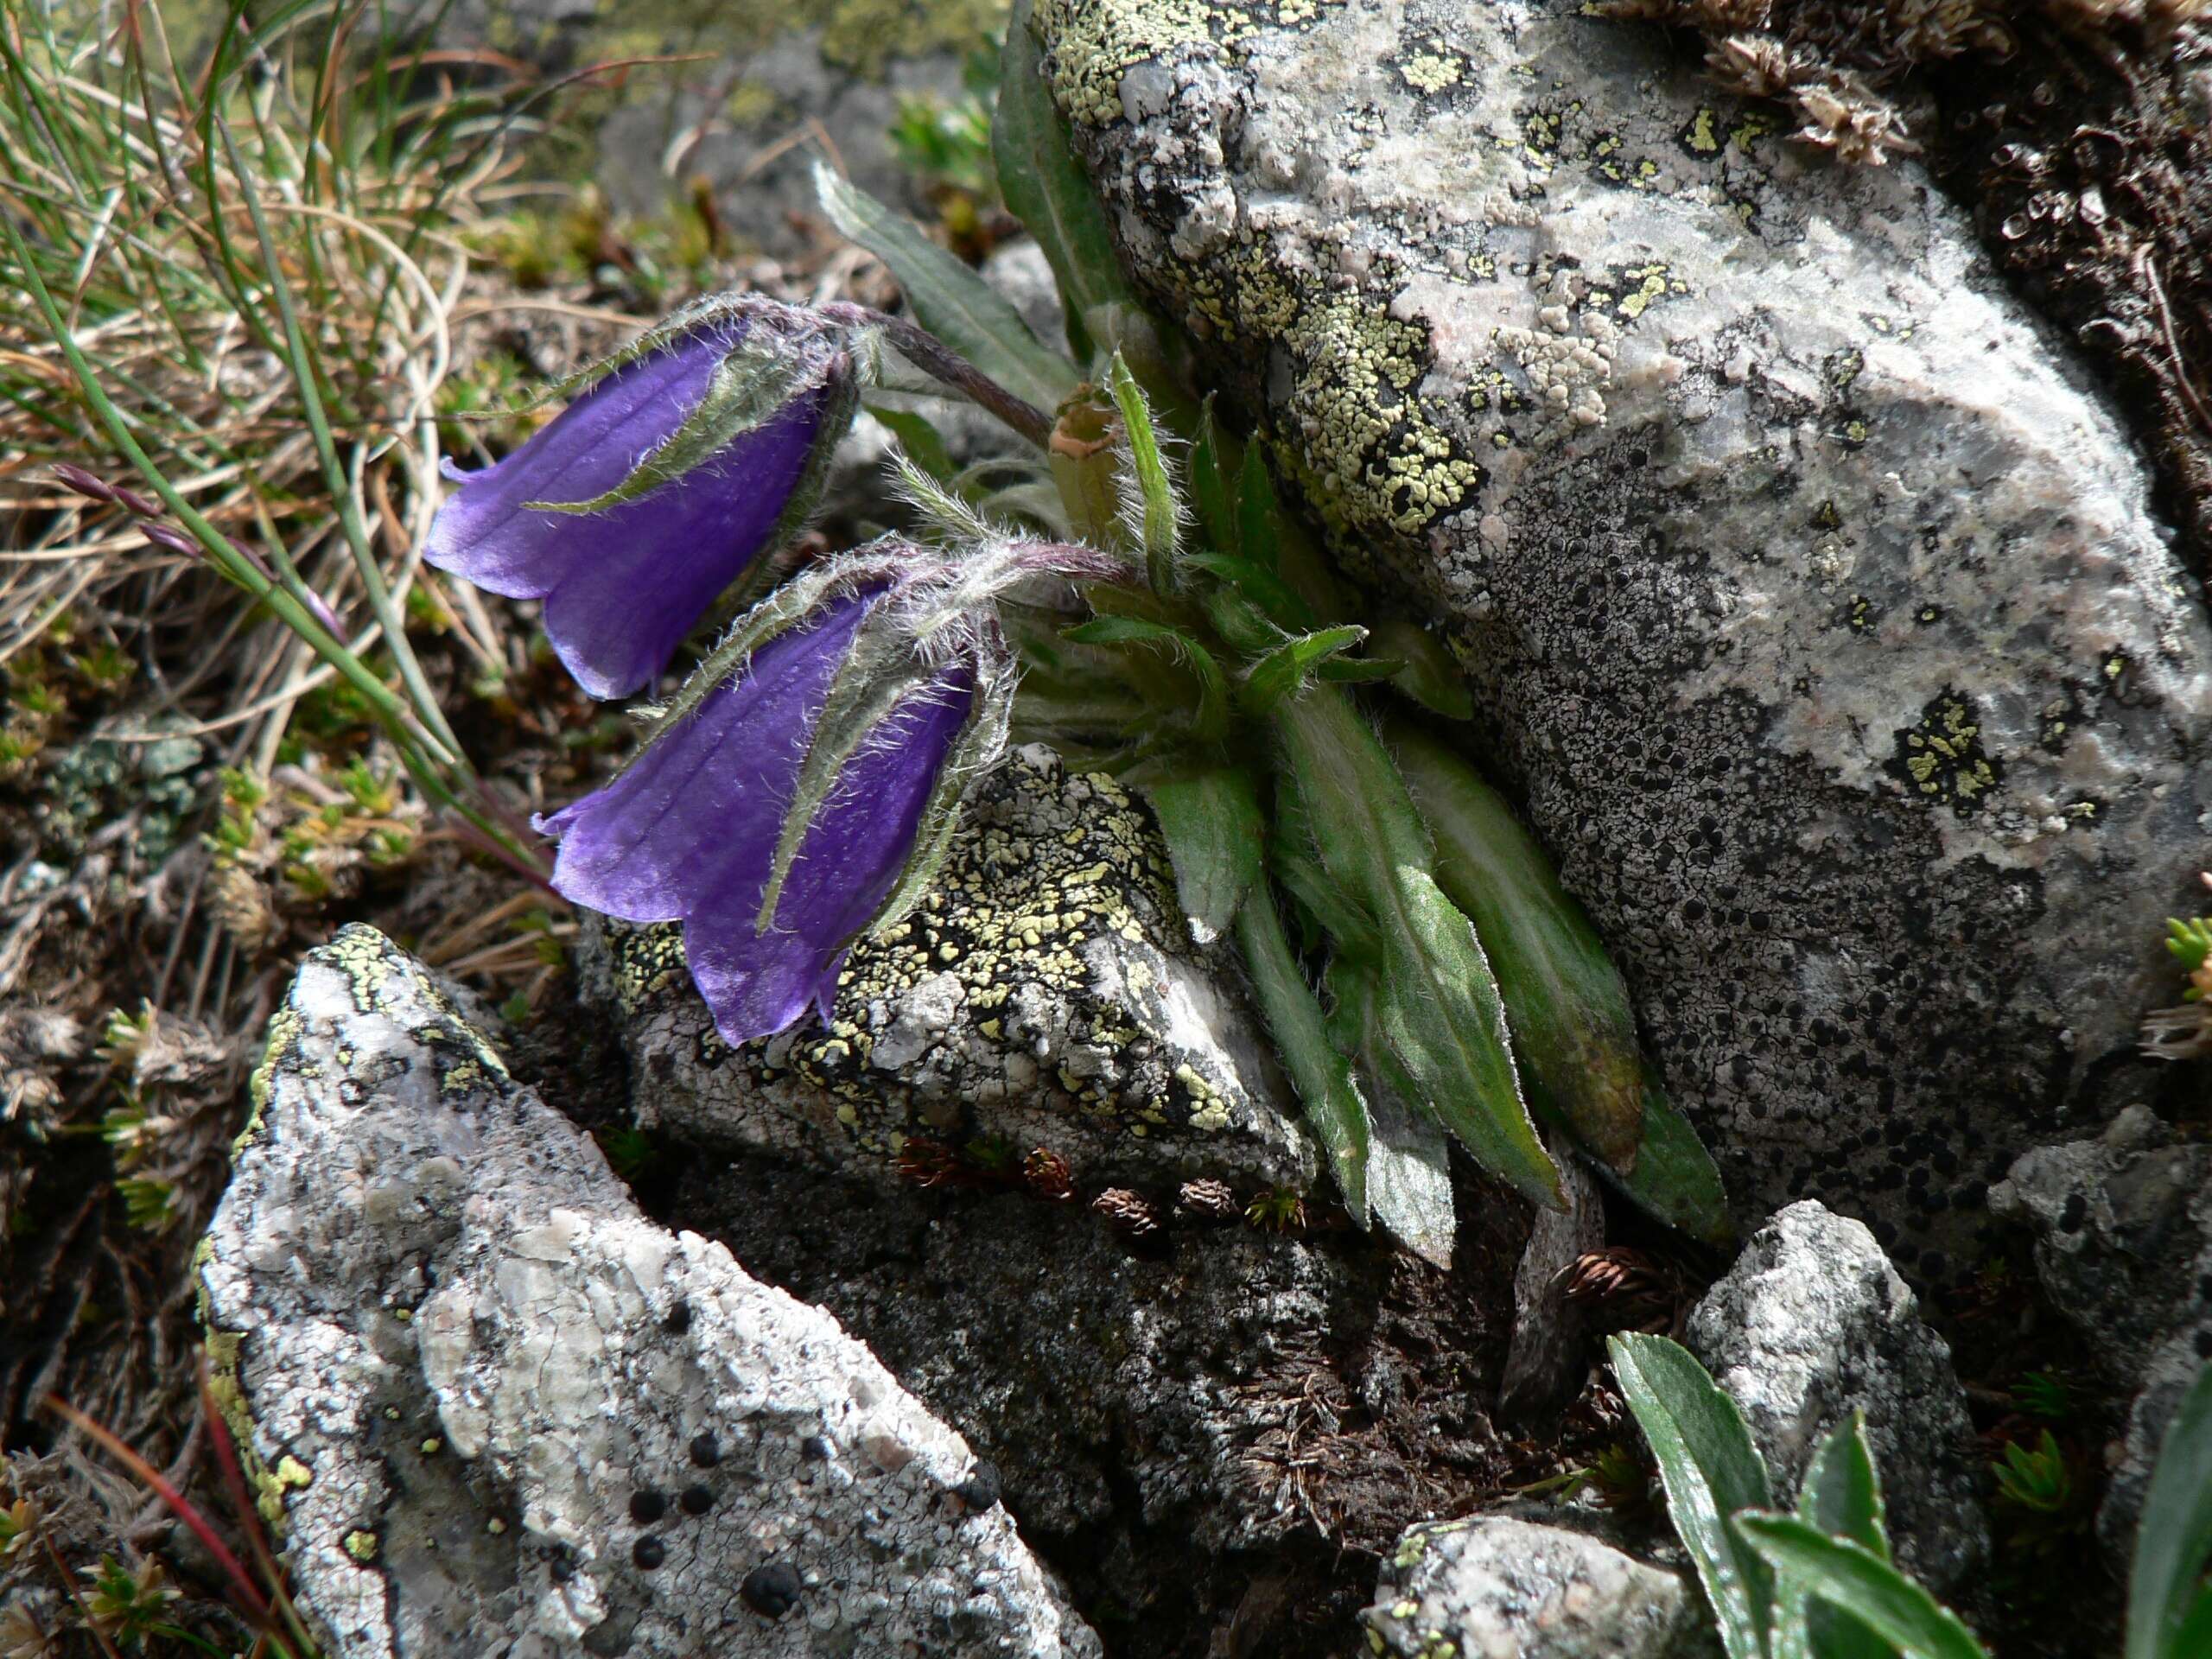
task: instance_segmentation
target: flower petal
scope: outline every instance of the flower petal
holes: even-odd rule
[[[541,830],[561,840],[552,885],[572,901],[624,919],[643,922],[684,919],[727,887],[742,889],[757,908],[787,802],[829,685],[865,609],[854,600],[830,612],[817,626],[779,636],[760,650],[745,677],[709,694],[694,712],[653,743],[614,781],[540,823]]]
[[[759,879],[721,887],[687,921],[684,946],[694,980],[727,1040],[738,1043],[779,1032],[802,1018],[825,987],[834,992],[834,970],[850,940],[871,920],[897,880],[915,839],[921,813],[941,766],[969,713],[973,683],[963,666],[949,670],[933,684],[908,697],[842,772],[836,791],[813,821],[787,879],[773,923],[764,933],[754,924],[768,869],[764,856]],[[772,830],[765,849],[772,854]]]
[[[604,699],[627,696],[655,680],[715,601],[763,552],[807,466],[830,393],[819,388],[735,442],[722,455],[637,499],[589,517],[570,517],[546,539],[574,543],[580,555],[566,559],[566,573],[548,595],[543,622],[563,664],[589,695]]]
[[[679,427],[704,395],[734,337],[726,328],[689,334],[659,352],[624,365],[598,381],[512,454],[468,477],[441,509],[425,542],[424,556],[429,563],[507,597],[539,597],[553,590],[592,544],[571,533],[594,519],[524,508],[531,500],[587,501],[616,486]]]

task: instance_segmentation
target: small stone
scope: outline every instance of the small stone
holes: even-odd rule
[[[747,1605],[766,1618],[776,1619],[800,1604],[804,1586],[798,1571],[788,1563],[779,1560],[761,1564],[747,1574],[741,1586],[741,1595]]]
[[[988,1459],[980,1459],[967,1478],[951,1490],[973,1510],[981,1511],[991,1508],[1000,1501],[1001,1495],[1001,1482],[996,1465]]]

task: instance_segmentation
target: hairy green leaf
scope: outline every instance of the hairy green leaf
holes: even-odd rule
[[[1310,817],[1313,846],[1327,874],[1375,921],[1379,941],[1376,1028],[1408,1079],[1408,1103],[1435,1116],[1486,1169],[1538,1204],[1560,1205],[1559,1179],[1522,1101],[1497,986],[1472,925],[1438,887],[1432,875],[1429,841],[1406,786],[1383,747],[1344,692],[1332,686],[1313,685],[1278,704],[1270,718],[1286,774]]]
[[[868,401],[865,405],[868,413],[889,429],[912,463],[940,485],[950,487],[957,473],[944,441],[934,425],[920,412]]]
[[[1179,899],[1197,942],[1206,944],[1225,933],[1262,874],[1265,826],[1252,774],[1240,767],[1216,767],[1153,782],[1145,790],[1170,851]]]
[[[1188,472],[1192,497],[1203,537],[1221,555],[1241,556],[1237,521],[1231,499],[1230,480],[1223,465],[1221,436],[1213,414],[1212,397],[1209,395],[1201,410],[1198,435],[1191,451]]]
[[[2183,1631],[2205,1617],[2201,1604],[2192,1608],[2212,1548],[2212,1363],[2201,1370],[2169,1425],[2143,1506],[2129,1581],[2126,1659],[2202,1659],[2204,1649],[2183,1645]]]
[[[1448,1136],[1433,1117],[1412,1110],[1396,1088],[1383,1076],[1371,1070],[1359,1078],[1359,1090],[1367,1104],[1369,1128],[1367,1197],[1377,1222],[1405,1247],[1441,1269],[1450,1266],[1456,1230],[1456,1215],[1450,1174]],[[1370,1035],[1376,975],[1363,952],[1345,947],[1341,935],[1325,978],[1332,1005],[1328,1020],[1332,1038],[1340,1052],[1355,1053],[1380,1048],[1380,1039]]]
[[[1134,531],[1144,557],[1149,582],[1154,593],[1166,598],[1179,591],[1180,506],[1164,461],[1146,395],[1117,351],[1109,365],[1108,385],[1121,416],[1127,469],[1124,487],[1134,485],[1135,495],[1125,503],[1123,519]]]
[[[1728,1517],[1745,1509],[1764,1509],[1771,1500],[1766,1471],[1737,1405],[1688,1351],[1666,1338],[1630,1333],[1609,1338],[1608,1347],[1617,1381],[1658,1463],[1671,1521],[1698,1571],[1729,1659],[1765,1659],[1768,1612],[1773,1592],[1773,1574],[1763,1558],[1730,1529]]]
[[[1364,627],[1346,626],[1314,632],[1287,639],[1253,664],[1246,672],[1242,695],[1246,708],[1255,715],[1266,715],[1287,697],[1295,695],[1305,684],[1310,673],[1328,659],[1358,645],[1367,637]]]
[[[881,258],[904,292],[916,320],[947,347],[1020,398],[1050,414],[1080,380],[1075,365],[1039,341],[1012,305],[963,262],[929,239],[917,226],[817,162],[815,185],[825,213],[843,236]]]
[[[1922,1586],[1866,1547],[1843,1538],[1833,1538],[1796,1517],[1776,1514],[1745,1513],[1736,1516],[1734,1527],[1773,1568],[1808,1585],[1809,1592],[1843,1607],[1891,1643],[1921,1659],[1988,1659],[1986,1651],[1970,1630]]]
[[[1849,1423],[1832,1430],[1821,1441],[1808,1466],[1796,1503],[1798,1517],[1828,1536],[1855,1542],[1885,1561],[1890,1559],[1881,1489],[1865,1435],[1863,1414],[1854,1411]],[[1810,1595],[1805,1584],[1785,1572],[1778,1574],[1770,1635],[1770,1659],[1896,1659],[1896,1647],[1840,1604]]]
[[[1471,691],[1447,648],[1430,632],[1406,616],[1391,613],[1372,624],[1370,648],[1379,655],[1402,660],[1402,666],[1395,677],[1398,690],[1424,707],[1452,721],[1471,721],[1475,712]]]

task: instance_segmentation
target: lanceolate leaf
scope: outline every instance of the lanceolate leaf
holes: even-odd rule
[[[916,226],[820,164],[817,164],[816,186],[825,212],[842,233],[882,260],[901,287],[918,321],[952,351],[1023,400],[1050,414],[1080,378],[1073,364],[1039,342],[1012,305],[959,259],[928,239]]]
[[[1377,654],[1403,661],[1395,678],[1398,689],[1411,699],[1434,712],[1455,721],[1471,720],[1475,712],[1472,695],[1452,654],[1434,635],[1409,619],[1395,614],[1384,616],[1372,625],[1370,648]]]
[[[1378,1222],[1406,1247],[1440,1268],[1449,1268],[1457,1227],[1446,1135],[1433,1117],[1413,1111],[1389,1078],[1371,1071],[1357,1074],[1359,1090],[1368,1106],[1369,1141],[1367,1199]],[[1359,952],[1346,949],[1341,935],[1325,980],[1333,1004],[1330,1015],[1330,1034],[1340,1052],[1350,1053],[1380,1048],[1379,1039],[1370,1037],[1376,975]]]
[[[1127,462],[1136,494],[1125,518],[1133,518],[1153,592],[1165,597],[1173,594],[1181,585],[1176,563],[1180,549],[1179,505],[1164,462],[1147,397],[1117,352],[1109,365],[1108,385],[1121,415]]]
[[[1238,940],[1257,1000],[1351,1214],[1361,1229],[1368,1226],[1367,1171],[1370,1140],[1366,1106],[1355,1083],[1351,1061],[1331,1044],[1322,1011],[1286,940],[1272,896],[1262,887],[1239,911],[1236,925]]]
[[[1810,1592],[1847,1609],[1893,1645],[1921,1659],[1988,1659],[1972,1631],[1925,1589],[1863,1545],[1827,1535],[1798,1518],[1774,1514],[1738,1515],[1734,1526],[1774,1568],[1807,1584]]]
[[[1192,448],[1188,469],[1192,498],[1204,537],[1219,554],[1241,556],[1236,518],[1230,493],[1230,480],[1223,465],[1221,440],[1209,396],[1201,413],[1198,437]]]
[[[1647,1211],[1704,1240],[1723,1242],[1732,1231],[1718,1171],[1686,1120],[1673,1108],[1642,1058],[1625,986],[1580,907],[1561,888],[1543,851],[1470,765],[1410,721],[1396,720],[1385,729],[1402,772],[1434,839],[1438,884],[1470,917],[1494,967],[1535,1109],[1563,1122],[1613,1183]]]
[[[1518,1054],[1532,1079],[1532,1096],[1558,1109],[1580,1142],[1617,1172],[1633,1171],[1642,1133],[1642,1058],[1626,988],[1586,919],[1559,884],[1542,850],[1470,765],[1409,721],[1393,721],[1386,734],[1411,793],[1435,840],[1437,880],[1474,922],[1500,981]]]
[[[1198,943],[1208,944],[1226,932],[1262,873],[1265,827],[1252,774],[1241,767],[1216,767],[1153,783],[1145,789],[1171,853],[1179,899]]]
[[[1090,357],[1091,344],[1085,319],[1097,308],[1115,302],[1135,308],[1137,302],[1122,273],[1105,213],[1077,159],[1067,125],[1053,104],[1041,73],[1039,49],[1028,27],[1032,0],[1016,0],[1007,26],[991,137],[997,175],[1007,207],[1036,238],[1053,271],[1066,313],[1070,346],[1079,360]]]
[[[869,402],[865,405],[870,414],[893,433],[908,458],[924,473],[941,485],[950,487],[957,472],[944,439],[932,423],[918,411]]]
[[[2202,1659],[2202,1649],[2183,1645],[2183,1628],[2212,1623],[2197,1587],[2212,1553],[2212,1363],[2201,1370],[2169,1425],[2143,1507],[2129,1584],[2126,1659]]]
[[[1191,717],[1192,733],[1202,741],[1217,741],[1228,732],[1230,695],[1227,678],[1212,653],[1191,635],[1171,626],[1134,616],[1104,614],[1063,631],[1062,639],[1082,645],[1153,649],[1189,671],[1198,683],[1198,696]]]
[[[1760,1555],[1730,1530],[1729,1517],[1745,1509],[1764,1509],[1770,1501],[1767,1474],[1738,1408],[1688,1350],[1665,1338],[1629,1333],[1609,1338],[1608,1348],[1617,1380],[1657,1460],[1672,1523],[1692,1559],[1717,1620],[1728,1659],[1765,1659],[1767,1614],[1773,1591],[1773,1574]]]
[[[1428,840],[1402,779],[1375,734],[1341,690],[1318,684],[1279,704],[1271,718],[1284,767],[1310,819],[1313,842],[1324,869],[1352,901],[1374,917],[1379,943],[1375,1027],[1408,1078],[1410,1103],[1433,1115],[1492,1173],[1537,1203],[1559,1205],[1557,1175],[1522,1102],[1496,982],[1470,923],[1448,900],[1433,880]]]
[[[1824,1535],[1857,1543],[1886,1562],[1890,1556],[1879,1482],[1865,1436],[1863,1416],[1855,1411],[1849,1423],[1829,1432],[1814,1453],[1799,1494],[1796,1516]],[[1804,1583],[1786,1572],[1779,1573],[1770,1638],[1770,1659],[1896,1659],[1896,1647],[1839,1603],[1808,1594]]]

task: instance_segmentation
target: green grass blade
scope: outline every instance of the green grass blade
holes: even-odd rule
[[[2212,1548],[2212,1363],[2202,1368],[2168,1427],[2143,1507],[2129,1582],[2126,1659],[2202,1659],[2203,1650],[2182,1646],[2183,1630],[2200,1622],[2201,1610],[2191,1611]]]
[[[1894,1646],[1919,1659],[1989,1659],[1971,1630],[1918,1584],[1860,1543],[1828,1536],[1801,1519],[1780,1514],[1738,1514],[1734,1525],[1773,1568],[1806,1584],[1811,1592],[1845,1609]]]

